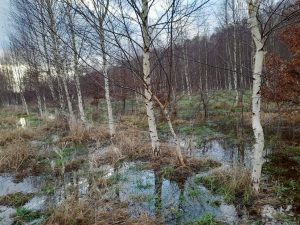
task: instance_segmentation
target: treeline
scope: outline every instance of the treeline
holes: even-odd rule
[[[247,20],[245,19],[236,24],[232,24],[227,27],[218,27],[211,35],[205,34],[198,34],[189,39],[173,43],[172,47],[168,46],[165,48],[155,48],[151,54],[151,71],[153,92],[159,95],[163,93],[168,93],[171,87],[178,94],[195,94],[205,90],[220,90],[224,89],[231,90],[235,89],[235,80],[234,76],[236,73],[237,79],[237,87],[240,91],[249,89],[252,84],[253,48],[253,42]],[[140,92],[144,85],[131,73],[135,73],[137,68],[141,71],[141,56],[130,60],[130,63],[122,58],[108,67],[108,72],[111,82],[111,88],[110,93],[114,99],[132,98],[136,91]],[[25,98],[28,102],[37,102],[36,91],[40,94],[47,103],[55,103],[59,92],[59,80],[55,79],[49,75],[53,86],[49,86],[49,77],[45,76],[45,71],[36,71],[35,73],[27,71],[21,77],[22,88]],[[82,93],[84,99],[96,100],[105,98],[104,79],[101,69],[91,63],[85,62],[81,62],[77,71],[80,82]],[[1,83],[1,104],[21,104],[21,99],[17,97],[21,94],[16,92],[16,82],[12,74],[14,70],[10,67],[2,68],[0,75]],[[279,39],[276,33],[272,35],[272,41],[267,44],[268,53],[276,53],[283,57],[289,56],[286,46]],[[70,96],[76,96],[76,86],[74,78],[66,74],[66,80],[69,90]],[[2,60],[2,65],[8,65],[12,63],[8,58],[6,62]],[[236,31],[236,48],[233,41],[234,33]],[[72,103],[76,105],[76,99],[72,98]],[[71,48],[67,44],[66,48]],[[70,49],[70,54],[74,50]],[[134,69],[132,64],[136,64]]]

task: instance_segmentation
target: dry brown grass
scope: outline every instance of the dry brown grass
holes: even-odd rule
[[[0,127],[2,128],[6,128],[15,127],[17,122],[17,118],[14,116],[6,116],[4,117],[0,117]]]
[[[3,172],[11,171],[18,172],[23,169],[31,162],[36,158],[38,153],[36,149],[32,148],[24,139],[18,138],[20,139],[15,139],[13,140],[5,146],[0,148],[0,171]]]
[[[67,224],[78,225],[82,225],[93,224],[94,216],[93,210],[90,206],[87,200],[77,200],[73,197],[71,197],[58,207],[56,207],[50,216],[43,225],[60,225]]]
[[[98,166],[102,164],[109,164],[113,165],[123,159],[134,160],[150,159],[152,156],[150,141],[148,135],[148,133],[141,130],[135,127],[125,126],[118,126],[117,129],[118,131],[113,141],[113,144],[104,148],[95,151],[95,153],[91,154],[91,158],[90,161],[94,166]]]
[[[125,126],[130,126],[130,127],[134,126],[138,127],[143,128],[148,126],[147,117],[143,112],[142,114],[124,115],[120,118],[119,123]]]
[[[180,179],[185,176],[189,176],[193,173],[206,170],[220,166],[221,164],[214,161],[206,158],[200,159],[196,159],[188,157],[183,155],[186,166],[182,166],[179,161],[177,156],[176,147],[168,143],[161,143],[161,152],[158,157],[154,157],[152,153],[149,137],[147,132],[142,131],[137,128],[133,127],[127,127],[126,129],[118,132],[116,136],[114,141],[114,145],[109,146],[100,150],[97,155],[97,151],[91,156],[90,162],[96,167],[102,164],[109,164],[114,165],[121,160],[142,160],[148,162],[147,166],[149,169],[160,170],[166,166],[171,166],[175,168],[174,175],[174,179]]]
[[[34,138],[38,135],[37,131],[31,130],[32,129],[28,129],[16,128],[18,129],[8,130],[0,130],[0,146],[4,146],[8,144],[13,142],[15,140],[20,139],[26,141],[32,140]]]
[[[109,202],[97,201],[90,199],[77,199],[72,196],[65,201],[65,202],[55,209],[43,225],[108,225],[114,225],[118,224],[127,225],[153,225],[157,224],[145,214],[141,215],[141,217],[136,219],[132,219],[128,214],[127,209],[127,204],[119,202]]]
[[[1,109],[2,114],[9,115],[19,115],[23,114],[24,116],[25,112],[22,106],[16,105],[9,105],[11,106],[6,106],[2,108]]]
[[[290,123],[299,124],[300,124],[300,110],[293,110],[295,111],[288,112],[284,112],[283,115],[284,119]]]
[[[210,189],[218,193],[223,195],[226,201],[235,203],[239,205],[248,205],[253,197],[254,195],[251,184],[251,179],[250,172],[244,168],[240,167],[237,167],[229,169],[223,170],[225,169],[216,170],[207,177],[201,177],[201,181]]]
[[[139,159],[143,159],[147,158],[152,155],[151,154],[151,149],[150,140],[148,132],[146,132],[134,127],[119,127],[118,130],[119,130],[116,135],[114,141],[114,143],[116,146],[120,151],[122,155],[132,160]]]
[[[61,139],[61,142],[68,143],[68,142],[78,144],[87,143],[91,141],[94,141],[99,148],[101,143],[102,142],[108,140],[110,137],[109,133],[107,128],[102,126],[101,127],[97,127],[85,125],[81,123],[77,122],[78,123],[73,123],[70,127],[70,129],[69,134],[65,137]]]
[[[58,117],[53,120],[46,119],[44,120],[45,122],[40,128],[43,132],[54,133],[54,132],[63,131],[68,131],[69,129],[69,125],[67,119],[62,117]]]
[[[300,123],[300,115],[299,111],[295,110],[294,111],[290,111],[284,112],[281,114],[277,113],[265,112],[261,112],[261,120],[263,125],[271,125],[276,123],[281,120],[281,121],[285,121],[287,124],[291,124],[293,123],[295,124]],[[250,112],[245,112],[244,115],[244,124],[249,126],[251,125],[252,113]]]

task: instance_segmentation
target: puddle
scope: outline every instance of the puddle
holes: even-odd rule
[[[13,219],[10,218],[12,215],[16,213],[16,210],[13,208],[5,206],[0,206],[0,224],[3,225],[9,225],[13,223]]]
[[[55,204],[59,204],[65,200],[68,196],[75,194],[75,192],[78,197],[84,197],[88,193],[90,185],[89,186],[88,179],[83,175],[84,173],[80,174],[81,171],[77,172],[70,172],[63,175],[65,176],[58,178],[60,179],[56,179],[55,186],[56,187],[54,193],[52,197],[52,202]]]
[[[125,163],[117,169],[107,165],[97,168],[103,171],[103,176],[109,179],[116,179],[115,185],[111,189],[107,196],[109,199],[116,198],[120,201],[128,203],[130,216],[136,217],[146,212],[150,216],[163,218],[166,224],[183,224],[197,219],[206,213],[213,215],[218,220],[232,225],[238,219],[236,210],[234,206],[225,204],[221,196],[214,195],[204,187],[194,182],[194,177],[189,177],[182,184],[175,181],[166,179],[158,175],[158,171],[148,170],[142,170],[140,166],[141,162],[133,162],[131,163]],[[41,210],[50,204],[56,205],[61,203],[70,195],[76,193],[78,197],[85,197],[88,193],[90,186],[86,173],[82,171],[75,171],[77,172],[67,173],[63,176],[55,178],[54,193],[50,196],[36,195],[22,207],[33,210]],[[29,177],[25,178],[20,182],[14,182],[13,176],[3,174],[0,178],[0,196],[18,192],[29,193],[40,193],[41,187],[43,182],[49,178],[43,177]],[[16,210],[5,206],[0,206],[0,215],[8,220],[9,216]]]
[[[34,193],[38,192],[42,183],[44,179],[45,178],[40,177],[30,176],[25,178],[21,181],[20,182],[16,182],[14,181],[14,177],[11,175],[1,175],[0,178],[0,196],[3,196],[9,194],[18,192],[27,193]]]
[[[203,215],[208,213],[214,216],[219,221],[231,224],[238,220],[236,210],[234,206],[225,204],[221,196],[214,195],[203,186],[195,183],[194,180],[195,176],[189,177],[184,183],[180,183],[162,178],[158,175],[157,171],[149,170],[137,170],[133,169],[139,164],[135,163],[127,163],[114,172],[116,173],[112,176],[118,176],[120,181],[113,191],[116,197],[122,202],[129,202],[129,211],[132,216],[136,217],[146,212],[149,216],[163,218],[166,224],[184,224],[200,218]]]
[[[131,216],[136,217],[146,212],[149,216],[163,218],[166,225],[177,224],[184,224],[199,219],[202,215],[209,214],[213,215],[217,220],[229,224],[234,224],[238,219],[237,212],[234,206],[226,204],[223,200],[221,196],[214,195],[203,186],[195,183],[195,175],[188,178],[184,181],[179,183],[174,180],[168,180],[159,175],[158,171],[141,169],[141,162],[133,162],[129,163],[124,163],[117,168],[106,165],[97,168],[97,171],[102,170],[103,176],[109,179],[115,179],[115,183],[107,195],[107,199],[116,198],[121,202],[126,202],[129,206],[129,212]],[[29,209],[40,210],[50,204],[57,205],[64,201],[68,196],[75,193],[79,198],[84,197],[88,194],[90,186],[89,180],[86,172],[80,170],[67,173],[62,176],[54,178],[54,193],[50,196],[45,196],[37,195],[23,206]],[[40,193],[43,182],[52,177],[29,177],[25,178],[20,182],[15,182],[12,175],[2,175],[0,178],[0,196],[18,192],[29,193]],[[205,149],[197,149],[190,152],[195,156],[205,155],[220,160],[234,161],[235,158],[218,142],[211,142],[211,146],[205,146]],[[9,218],[9,215],[16,209],[0,206],[2,217]]]
[[[229,140],[225,139],[212,140],[206,141],[197,146],[196,140],[194,140],[198,137],[187,137],[181,139],[181,145],[184,150],[186,154],[192,157],[207,157],[214,160],[218,161],[226,165],[232,166],[239,165],[244,166],[250,169],[252,168],[253,147],[252,143],[244,143],[236,144]],[[264,151],[264,156],[270,155],[270,150],[266,149]],[[170,142],[172,143],[172,139]]]
[[[252,146],[248,145],[234,145],[230,143],[229,143],[225,140],[213,140],[202,144],[202,145],[198,147],[193,149],[190,151],[190,155],[194,157],[200,157],[205,156],[223,163],[227,165],[242,165],[251,168],[252,164],[252,159],[253,153]]]

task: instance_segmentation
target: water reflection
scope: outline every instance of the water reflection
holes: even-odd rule
[[[146,213],[153,217],[161,218],[167,224],[180,224],[192,221],[200,217],[205,213],[210,213],[215,216],[218,220],[231,224],[237,219],[236,211],[233,206],[227,205],[223,202],[221,197],[214,195],[201,185],[195,183],[195,177],[190,177],[180,182],[173,180],[165,179],[158,170],[145,170],[141,169],[140,163],[135,163],[125,163],[114,167],[104,166],[101,168],[106,171],[103,175],[108,179],[118,176],[119,177],[116,184],[109,188],[112,194],[108,196],[113,196],[121,202],[126,202],[129,206],[129,212],[133,217],[137,217],[143,213]],[[76,172],[66,173],[60,177],[56,177],[54,181],[55,190],[53,195],[46,198],[42,196],[30,202],[29,206],[34,209],[41,209],[47,205],[52,204],[56,205],[61,203],[71,195],[75,195],[75,197],[80,198],[85,197],[88,193],[91,186],[87,173],[80,170]],[[11,176],[0,176],[0,195],[4,195],[20,191],[27,193],[33,193],[41,191],[42,182],[49,178],[36,177],[27,177],[22,182],[14,183]],[[217,201],[221,203],[218,206],[212,203]]]
[[[129,168],[135,165],[133,164],[128,164],[121,168],[120,169],[120,175],[125,179],[122,179],[122,185],[119,185],[119,193],[120,201],[129,203],[129,211],[131,215],[136,217],[145,212],[151,216],[164,219],[165,224],[180,224],[192,221],[200,217],[205,213],[210,213],[215,216],[218,220],[231,224],[233,224],[237,219],[237,214],[235,209],[233,206],[227,205],[223,202],[221,197],[214,195],[208,191],[205,187],[195,183],[195,177],[190,177],[184,182],[177,183],[177,182],[163,178],[158,171],[148,170],[133,170]],[[220,202],[220,205],[215,205],[214,202]]]
[[[25,178],[21,181],[17,183],[14,179],[14,176],[7,174],[5,174],[0,176],[0,196],[2,196],[18,192],[27,193],[33,193],[38,192],[42,182],[43,182],[43,177],[30,176]]]

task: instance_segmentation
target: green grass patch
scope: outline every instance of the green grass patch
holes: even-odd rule
[[[0,197],[0,205],[5,205],[9,206],[18,207],[25,205],[34,195],[31,193],[24,193],[18,192],[16,193],[10,194],[3,196]]]
[[[150,183],[146,181],[145,183],[142,179],[138,179],[136,183],[136,187],[141,190],[142,189],[148,189],[152,187],[153,185]]]
[[[43,121],[42,119],[38,117],[39,116],[35,114],[32,114],[23,116],[26,120],[26,124],[27,122],[28,126],[33,127],[37,127],[41,125],[42,125]]]
[[[108,178],[108,184],[111,185],[117,184],[121,182],[127,181],[128,179],[127,177],[123,175],[118,173],[114,173],[113,175]]]
[[[42,185],[41,190],[42,193],[48,195],[50,195],[54,194],[55,191],[55,187],[53,182],[49,181],[45,181]]]
[[[168,166],[164,166],[160,171],[161,175],[166,178],[170,178],[174,173],[175,171],[175,167],[171,165],[166,165]]]
[[[146,169],[146,165],[138,163],[133,165],[132,165],[127,169],[134,172],[137,172],[142,171]]]
[[[42,216],[41,212],[37,211],[30,210],[22,207],[20,207],[16,209],[16,213],[14,217],[14,224],[16,225],[20,225],[25,223],[23,222],[30,222],[41,217]]]
[[[206,187],[213,192],[223,196],[225,201],[225,202],[238,204],[245,205],[249,205],[251,201],[253,195],[251,186],[251,182],[249,173],[242,169],[234,169],[236,170],[217,172],[212,174],[208,176],[195,177],[193,181],[197,184],[202,184]]]
[[[201,190],[200,192],[199,188],[192,186],[193,187],[189,187],[187,190],[187,193],[188,197],[192,198],[196,198],[201,194]]]
[[[201,217],[195,220],[190,223],[187,224],[189,225],[216,225],[220,224],[216,221],[214,216],[210,213],[204,213]]]

